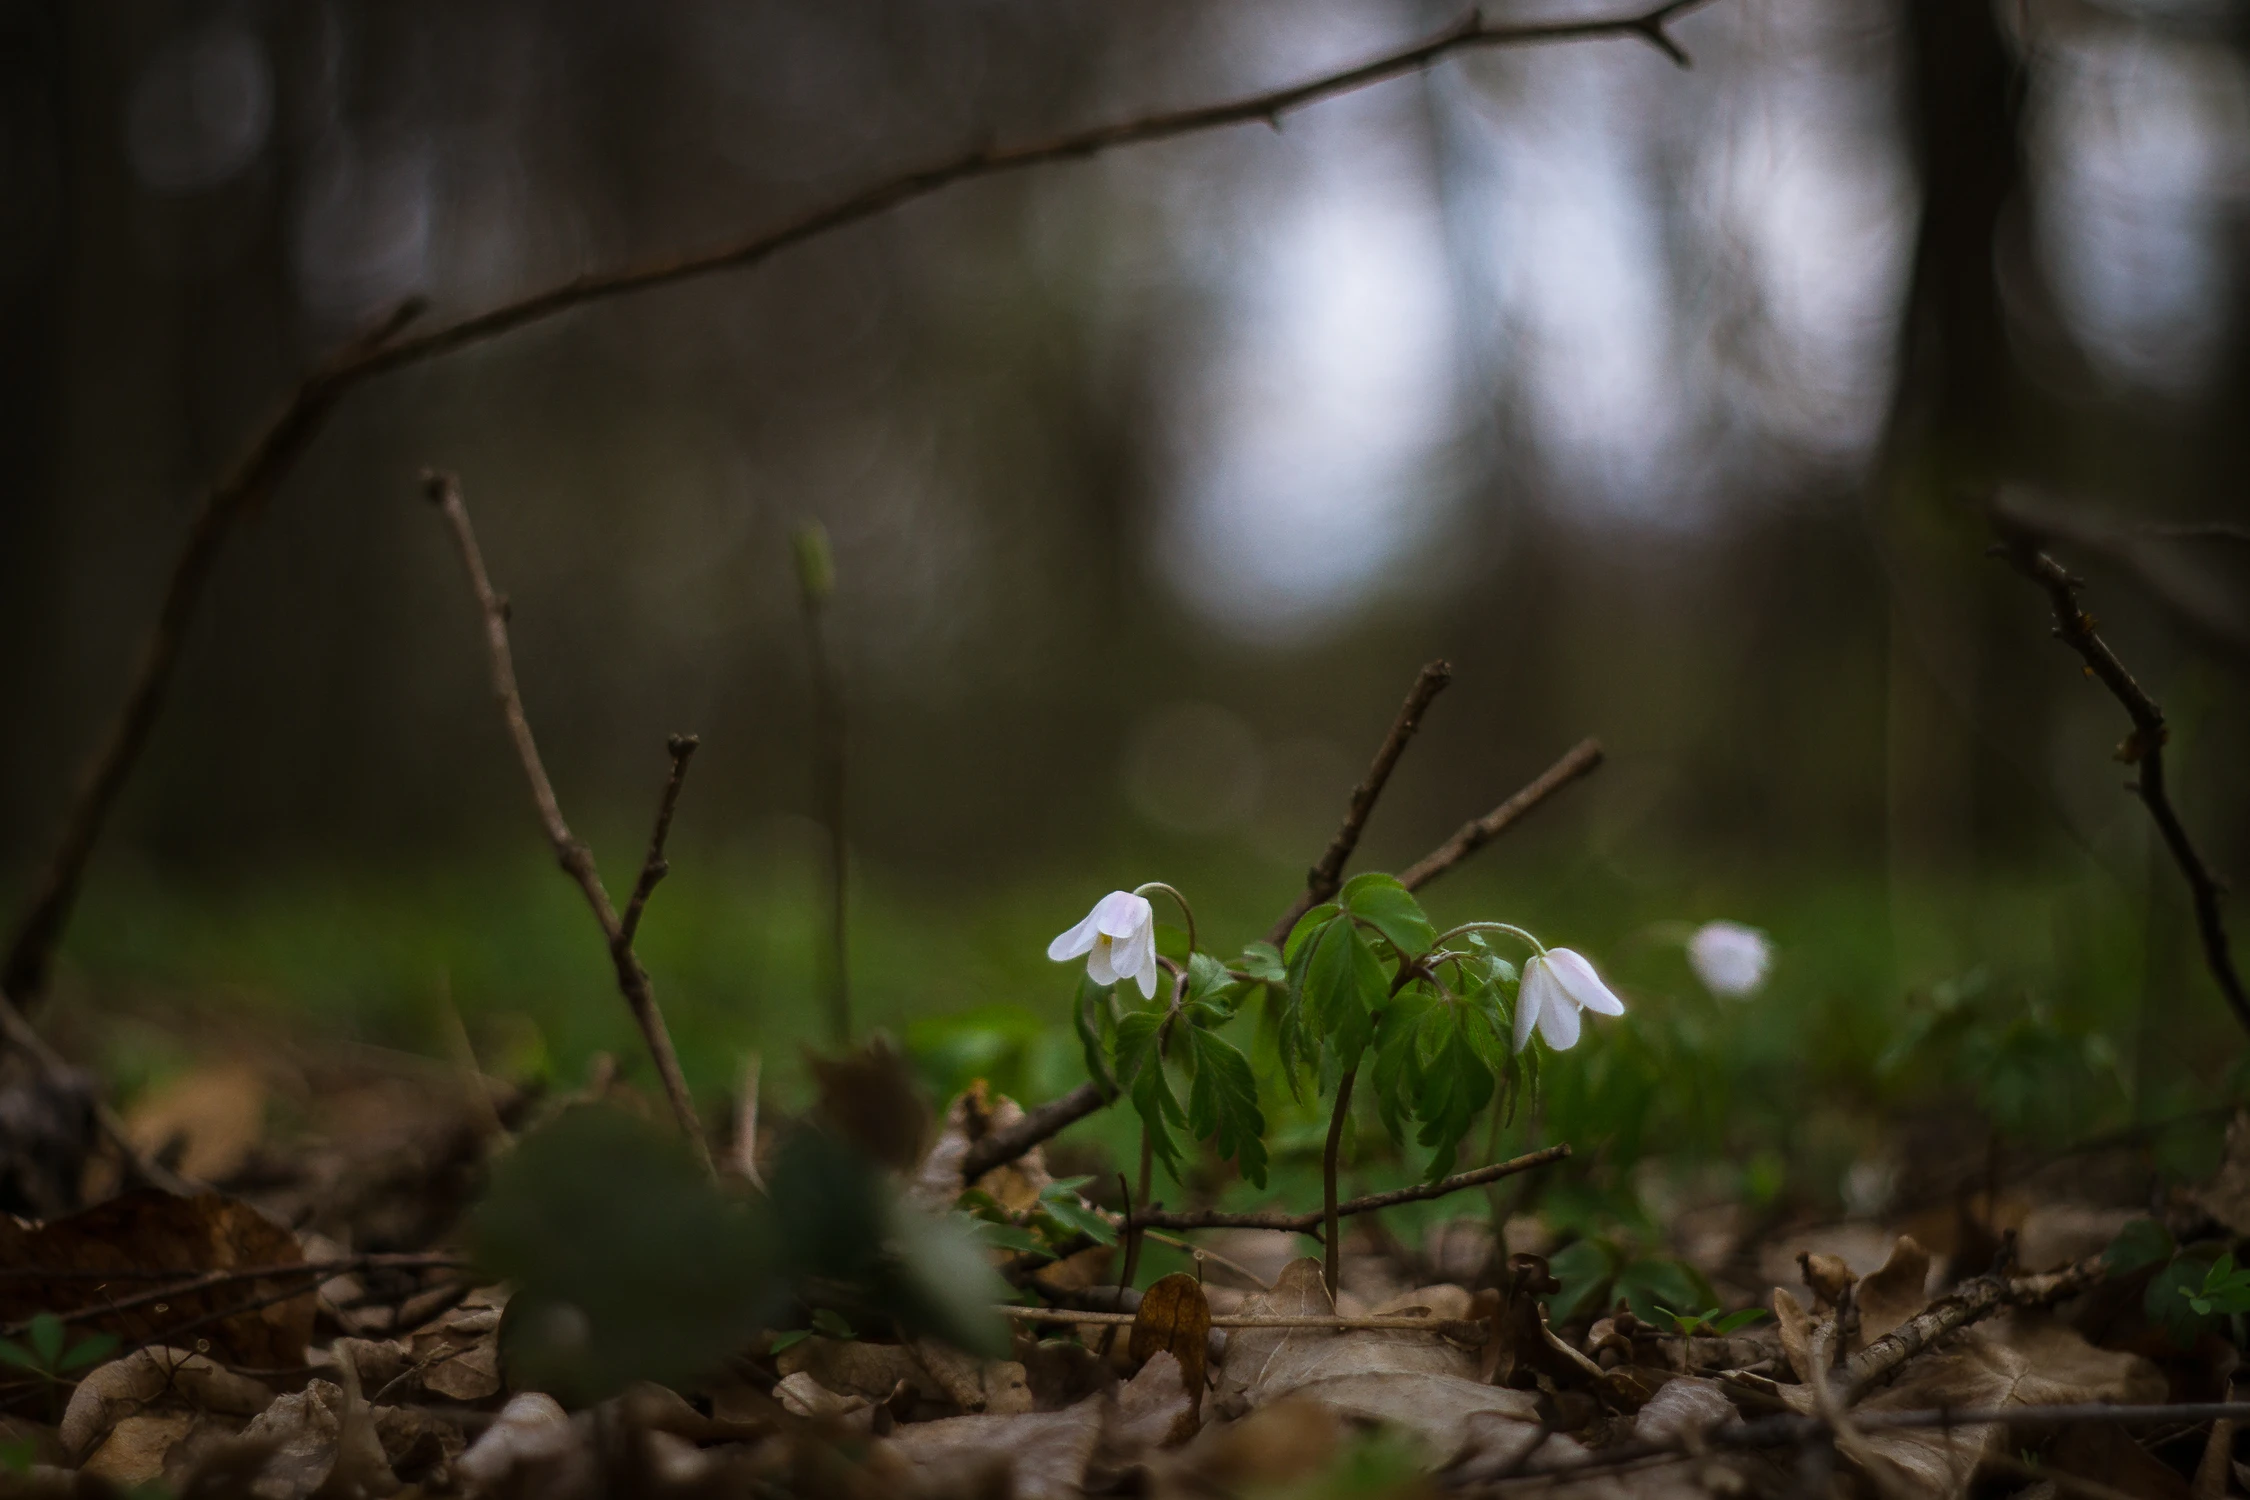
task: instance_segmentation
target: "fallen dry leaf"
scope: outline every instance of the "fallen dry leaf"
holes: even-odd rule
[[[591,1463],[582,1436],[555,1399],[540,1393],[522,1393],[510,1399],[495,1420],[453,1464],[454,1476],[470,1495],[501,1492],[538,1493],[543,1483],[556,1491],[574,1487],[568,1480]]]
[[[949,1493],[936,1482],[1001,1463],[1011,1475],[1014,1500],[1076,1500],[1104,1429],[1104,1401],[1091,1396],[1062,1412],[1007,1415],[979,1414],[900,1426],[878,1444],[908,1461],[936,1493]]]
[[[42,1312],[73,1313],[164,1286],[140,1272],[165,1271],[185,1280],[202,1273],[302,1263],[302,1252],[295,1236],[240,1201],[209,1193],[182,1198],[154,1190],[138,1190],[43,1225],[29,1226],[0,1215],[0,1265],[54,1270],[55,1276],[17,1275],[0,1282],[0,1322],[17,1322]],[[208,1344],[207,1352],[228,1363],[267,1368],[302,1365],[312,1332],[315,1302],[312,1286],[300,1277],[295,1282],[255,1279],[183,1292],[124,1313],[87,1318],[78,1327],[112,1333],[127,1343],[162,1341],[176,1329],[181,1344]],[[270,1297],[281,1299],[261,1308],[249,1305]]]
[[[1901,1235],[1884,1265],[1858,1282],[1855,1301],[1859,1314],[1858,1334],[1849,1352],[1853,1352],[1893,1330],[1927,1305],[1931,1256],[1913,1237]]]
[[[125,1488],[156,1484],[165,1477],[168,1457],[206,1418],[200,1413],[189,1411],[168,1411],[129,1416],[119,1420],[81,1467],[81,1472]]]
[[[2238,1235],[2250,1235],[2250,1111],[2237,1113],[2226,1130],[2224,1160],[2212,1181],[2194,1194],[2194,1201],[2214,1218]]]
[[[2045,1405],[2102,1401],[2141,1405],[2165,1400],[2167,1389],[2162,1373],[2140,1356],[2097,1349],[2071,1328],[2046,1315],[2015,1315],[1970,1327],[1944,1350],[1924,1354],[1905,1366],[1895,1384],[1858,1404],[1858,1412]],[[1965,1495],[1985,1459],[2007,1451],[2007,1427],[1988,1424],[1947,1429],[1874,1430],[1864,1434],[1865,1445],[1899,1471],[1918,1493],[1953,1498]],[[1777,1390],[1797,1411],[1813,1411],[1809,1388],[1784,1386]]]
[[[1129,1351],[1132,1360],[1146,1362],[1160,1352],[1168,1352],[1177,1361],[1177,1371],[1192,1411],[1200,1412],[1206,1380],[1211,1314],[1200,1283],[1183,1272],[1164,1276],[1145,1291],[1132,1324]]]
[[[196,1182],[220,1183],[236,1175],[250,1159],[264,1133],[268,1091],[258,1070],[240,1061],[226,1061],[191,1071],[147,1092],[124,1119],[128,1137],[139,1150],[157,1160],[171,1160],[179,1173]]]
[[[1344,1443],[1345,1423],[1340,1414],[1318,1403],[1285,1398],[1232,1422],[1209,1425],[1190,1443],[1170,1457],[1156,1471],[1158,1493],[1196,1496],[1233,1495],[1258,1487],[1281,1488],[1327,1469]]]
[[[855,1417],[859,1420],[850,1424],[862,1430],[868,1430],[873,1408],[867,1397],[857,1394],[839,1394],[824,1387],[808,1372],[801,1371],[786,1377],[775,1386],[772,1394],[785,1410],[797,1416],[819,1421],[842,1423]]]
[[[1719,1381],[1697,1376],[1678,1376],[1666,1382],[1637,1413],[1632,1430],[1634,1440],[1661,1441],[1707,1432],[1719,1426],[1740,1424],[1742,1418]]]
[[[1476,1377],[1476,1356],[1426,1330],[1244,1329],[1231,1332],[1221,1373],[1218,1410],[1234,1415],[1287,1397],[1319,1403],[1351,1419],[1392,1425],[1415,1440],[1434,1467],[1465,1453],[1523,1442],[1527,1452],[1542,1436],[1534,1393],[1486,1385]],[[1319,1262],[1305,1258],[1287,1267],[1271,1292],[1247,1299],[1245,1313],[1324,1315],[1332,1313]],[[1425,1305],[1440,1292],[1432,1288],[1393,1299],[1398,1304]]]
[[[84,1455],[126,1419],[157,1408],[248,1417],[263,1411],[273,1400],[273,1392],[261,1382],[227,1370],[198,1354],[158,1347],[139,1350],[94,1369],[74,1388],[57,1433],[67,1451]]]
[[[1199,1382],[1192,1388],[1186,1380],[1184,1366],[1170,1351],[1160,1349],[1151,1356],[1132,1380],[1117,1390],[1117,1405],[1104,1441],[1115,1463],[1131,1463],[1152,1450],[1171,1447],[1195,1435],[1199,1427]]]
[[[254,1491],[261,1500],[305,1500],[317,1491],[336,1497],[386,1496],[399,1489],[366,1406],[332,1381],[314,1380],[301,1391],[280,1396],[241,1431],[244,1443],[262,1443],[270,1449]]]

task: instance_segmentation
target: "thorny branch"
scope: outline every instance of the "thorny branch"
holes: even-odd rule
[[[560,865],[577,882],[602,931],[620,988],[650,1051],[677,1122],[708,1170],[711,1165],[709,1148],[646,971],[631,946],[631,937],[600,879],[590,850],[568,828],[539,754],[516,682],[508,633],[509,604],[492,588],[456,478],[432,471],[424,473],[424,493],[448,520],[483,619],[494,691],[532,794],[536,811]],[[674,740],[674,775],[666,796],[673,797],[687,757]],[[650,856],[660,864],[662,837],[668,823],[668,811],[659,814],[658,834]],[[643,883],[654,886],[644,868]]]
[[[1343,822],[1319,860],[1309,869],[1305,888],[1269,930],[1266,941],[1277,946],[1284,941],[1307,910],[1333,897],[1341,885],[1343,870],[1357,846],[1368,817],[1405,748],[1419,728],[1421,718],[1431,701],[1452,681],[1451,665],[1440,658],[1423,665],[1363,780],[1353,790]]]
[[[2133,677],[2098,632],[2077,598],[2080,582],[2039,546],[2040,538],[1995,511],[1995,522],[2003,537],[1995,552],[2047,594],[2056,623],[2055,635],[2080,656],[2089,674],[2101,682],[2125,710],[2134,728],[2117,752],[2119,759],[2138,766],[2138,774],[2131,788],[2145,805],[2173,859],[2187,881],[2207,966],[2239,1023],[2250,1033],[2250,997],[2234,964],[2220,907],[2221,885],[2200,856],[2173,807],[2166,788],[2163,754],[2170,733],[2161,707]]]
[[[1291,86],[1224,102],[1140,116],[1013,147],[981,147],[873,184],[780,226],[698,252],[662,256],[591,274],[408,338],[401,336],[426,305],[413,299],[321,362],[203,496],[166,586],[165,595],[118,714],[95,752],[0,971],[0,993],[26,1010],[42,995],[92,849],[149,737],[173,675],[180,646],[220,549],[237,520],[256,511],[288,474],[343,395],[375,375],[432,359],[586,304],[757,264],[779,252],[962,182],[1245,123],[1277,123],[1289,111],[1429,67],[1457,51],[1636,36],[1684,67],[1690,59],[1669,32],[1670,24],[1705,0],[1666,0],[1632,14],[1576,21],[1492,25],[1472,8],[1457,23],[1418,42]]]

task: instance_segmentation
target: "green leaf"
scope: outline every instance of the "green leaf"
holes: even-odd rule
[[[1402,956],[1419,956],[1434,946],[1436,931],[1410,892],[1394,876],[1371,871],[1347,880],[1338,895],[1344,909],[1376,928]]]
[[[1073,1022],[1089,1077],[1105,1102],[1115,1100],[1120,1087],[1107,1064],[1105,1040],[1109,1039],[1111,1011],[1107,1001],[1115,986],[1098,986],[1082,973],[1073,1006]]]
[[[65,1329],[61,1319],[51,1312],[43,1312],[32,1317],[26,1330],[30,1346],[42,1368],[51,1370],[57,1367],[64,1347]]]
[[[1356,1057],[1371,1041],[1373,1012],[1384,1004],[1390,986],[1369,944],[1348,916],[1339,915],[1329,921],[1314,941],[1303,981],[1304,1008],[1317,1036],[1339,1059]]]
[[[60,1369],[67,1370],[89,1367],[107,1358],[119,1345],[118,1336],[107,1333],[96,1333],[89,1336],[70,1349],[61,1362]]]
[[[1622,1263],[1622,1254],[1609,1241],[1588,1237],[1569,1244],[1549,1259],[1550,1274],[1561,1284],[1559,1290],[1548,1298],[1551,1321],[1562,1322],[1609,1304],[1608,1292]]]
[[[1067,1227],[1092,1239],[1098,1244],[1109,1245],[1116,1243],[1116,1229],[1104,1215],[1079,1201],[1073,1196],[1059,1198],[1043,1197],[1044,1211]]]
[[[1266,1184],[1267,1155],[1263,1140],[1266,1122],[1259,1104],[1253,1071],[1246,1056],[1222,1037],[1206,1031],[1190,1029],[1188,1037],[1195,1073],[1188,1108],[1190,1127],[1198,1138],[1213,1140],[1220,1158],[1235,1158],[1244,1178],[1258,1188]]]
[[[798,1329],[776,1334],[768,1346],[769,1355],[777,1354],[813,1336],[811,1329]]]
[[[1170,1086],[1157,1045],[1165,1018],[1156,1011],[1133,1011],[1120,1018],[1118,1025],[1118,1066],[1121,1077],[1128,1078],[1130,1098],[1143,1123],[1153,1156],[1177,1182],[1180,1172],[1179,1150],[1170,1133],[1171,1127],[1186,1125],[1186,1119]]]
[[[1120,1084],[1130,1087],[1153,1058],[1164,1020],[1163,1014],[1154,1010],[1133,1010],[1118,1018],[1116,1025],[1116,1072]]]
[[[1017,1225],[979,1218],[970,1221],[975,1227],[973,1231],[982,1242],[993,1247],[1015,1251],[1020,1253],[1045,1254],[1050,1253],[1047,1244],[1027,1230]]]
[[[1223,996],[1236,982],[1224,963],[1211,954],[1196,951],[1188,960],[1188,994],[1193,999],[1205,999]]]
[[[1334,902],[1325,902],[1311,908],[1298,920],[1281,949],[1286,963],[1294,966],[1303,950],[1305,942],[1337,915],[1339,908]]]
[[[1722,1337],[1771,1315],[1765,1309],[1752,1307],[1739,1310],[1720,1317],[1713,1321],[1711,1326],[1714,1333]]]
[[[1434,1060],[1426,1069],[1417,1112],[1424,1121],[1418,1140],[1433,1151],[1424,1180],[1433,1182],[1454,1170],[1459,1146],[1476,1117],[1492,1099],[1494,1084],[1492,1072],[1460,1036],[1453,1011],[1443,1007],[1433,1010],[1447,1038]]]
[[[1287,968],[1279,950],[1269,943],[1261,941],[1247,945],[1238,966],[1255,981],[1271,985],[1280,986],[1287,984]]]
[[[829,1337],[841,1340],[853,1340],[857,1338],[856,1332],[840,1314],[830,1308],[823,1307],[814,1309],[810,1317],[813,1329]]]
[[[1652,1309],[1659,1299],[1680,1305],[1710,1307],[1719,1300],[1705,1277],[1686,1262],[1662,1257],[1647,1257],[1630,1262],[1618,1272],[1612,1297],[1624,1299],[1637,1315]]]
[[[32,1352],[11,1340],[0,1340],[0,1363],[31,1371],[42,1371],[44,1367]]]

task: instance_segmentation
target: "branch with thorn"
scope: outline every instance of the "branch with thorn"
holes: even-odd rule
[[[430,470],[423,475],[424,494],[448,522],[483,620],[492,687],[532,794],[535,809],[559,864],[579,886],[602,932],[620,990],[650,1052],[675,1119],[707,1170],[712,1166],[710,1150],[649,979],[631,944],[648,896],[665,872],[664,848],[680,786],[697,742],[691,735],[671,738],[672,767],[660,804],[651,844],[625,916],[620,916],[600,878],[591,851],[568,827],[540,756],[516,680],[508,631],[509,606],[490,581],[456,477]]]
[[[294,468],[342,397],[376,375],[425,362],[592,303],[756,265],[781,252],[967,181],[1248,123],[1277,124],[1284,113],[1422,70],[1459,51],[1637,36],[1683,67],[1690,61],[1668,28],[1706,0],[1668,0],[1631,14],[1575,21],[1493,25],[1475,10],[1430,38],[1290,86],[1232,100],[1112,122],[1013,147],[982,147],[873,183],[781,225],[700,251],[669,254],[586,275],[408,338],[406,332],[426,308],[418,298],[407,302],[332,353],[309,373],[200,500],[118,714],[96,748],[0,967],[0,993],[27,1014],[41,998],[94,846],[144,749],[171,684],[181,645],[223,546],[238,520],[260,508]]]

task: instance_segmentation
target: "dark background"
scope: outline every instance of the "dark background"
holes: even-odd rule
[[[1776,932],[1810,1007],[1899,998],[1981,963],[2089,1013],[2130,1057],[2138,1111],[2158,1075],[2217,1072],[2228,1027],[2197,961],[2177,884],[2109,757],[2124,719],[2050,638],[2042,599],[1991,560],[1979,496],[2000,480],[2038,485],[2106,634],[2173,714],[2175,798],[2220,870],[2250,871],[2243,541],[2156,527],[2249,520],[2250,16],[2240,5],[1714,0],[1677,24],[1692,70],[1628,39],[1477,54],[1261,125],[968,184],[738,272],[574,312],[359,389],[222,562],[163,723],[96,864],[62,973],[63,1012],[139,1015],[122,1067],[161,1071],[172,1017],[258,1008],[417,1045],[442,988],[487,1046],[557,1065],[623,1032],[574,894],[549,872],[486,690],[472,611],[417,471],[457,469],[513,620],[525,695],[567,810],[624,884],[676,730],[704,738],[648,942],[699,1082],[725,1081],[737,1052],[810,1034],[820,881],[809,675],[786,538],[807,517],[834,536],[866,1013],[883,1023],[1067,993],[1037,949],[1110,886],[1191,880],[1239,942],[1286,901],[1420,661],[1445,655],[1457,673],[1368,834],[1368,863],[1402,865],[1590,733],[1611,761],[1473,877],[1601,951],[1660,917],[1736,916]],[[955,150],[1277,85],[1437,29],[1453,11],[1419,4],[683,3],[0,5],[0,858],[0,891],[25,889],[121,685],[195,497],[318,354],[405,295],[450,318],[627,258],[719,241]]]

